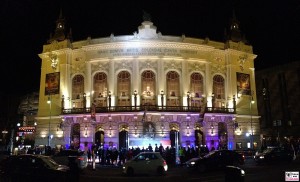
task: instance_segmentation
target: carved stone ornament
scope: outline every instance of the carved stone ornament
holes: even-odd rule
[[[49,56],[51,62],[51,66],[53,70],[56,70],[57,69],[58,61],[57,55],[54,53],[50,53]]]

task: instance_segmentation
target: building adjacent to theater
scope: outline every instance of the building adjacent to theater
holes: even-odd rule
[[[243,40],[238,21],[233,17],[225,42],[220,42],[183,36],[168,36],[158,32],[152,21],[146,18],[132,35],[122,36],[116,36],[112,34],[108,37],[98,38],[89,37],[85,40],[73,41],[70,36],[65,34],[65,23],[61,14],[56,23],[55,33],[43,47],[43,51],[39,55],[42,61],[39,100],[35,141],[36,146],[51,145],[51,147],[66,147],[83,148],[85,144],[89,145],[96,144],[106,147],[128,148],[135,147],[145,147],[161,143],[165,146],[191,146],[207,145],[209,149],[213,147],[230,149],[243,148],[258,147],[260,143],[260,136],[259,117],[257,111],[254,60],[256,56],[253,52],[252,47]]]
[[[299,103],[300,95],[300,61],[295,61],[278,66],[270,68],[257,71],[256,73],[257,91],[258,110],[261,116],[261,134],[263,137],[263,141],[262,139],[264,145],[275,145],[284,143],[289,140],[297,146],[296,142],[300,143],[300,120],[299,116],[300,112],[300,107]]]

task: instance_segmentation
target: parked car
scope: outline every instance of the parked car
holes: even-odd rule
[[[236,152],[241,154],[245,156],[245,157],[249,157],[253,158],[253,157],[257,151],[255,149],[251,149],[249,148],[247,149],[239,149],[235,150]]]
[[[50,182],[54,181],[63,182],[68,181],[70,175],[69,167],[67,166],[57,164],[53,159],[48,156],[39,155],[25,154],[19,155],[13,155],[6,158],[1,161],[0,166],[0,181],[7,182],[5,181],[22,182],[26,181],[35,182],[41,181],[46,182]]]
[[[209,152],[209,150],[207,146],[205,145],[206,146],[201,145],[199,148],[199,153],[200,157],[202,157],[208,154]]]
[[[133,158],[134,159],[129,160],[123,164],[123,173],[128,175],[131,176],[135,174],[152,174],[165,175],[168,169],[168,166],[166,162],[160,154],[159,152],[142,152]]]
[[[69,149],[65,149],[67,150],[62,150],[51,157],[59,164],[65,165],[69,166],[71,170],[78,170],[76,169],[82,170],[86,168],[87,168],[88,163],[88,159],[87,154],[84,153],[84,151],[75,150]]]
[[[294,160],[295,158],[295,151],[292,150],[287,148],[279,147],[269,147],[261,152],[257,152],[255,156],[254,155],[254,160],[255,160],[257,164],[268,163],[286,162],[290,162]]]
[[[239,166],[244,164],[245,162],[245,158],[243,155],[231,150],[215,150],[202,157],[193,158],[189,160],[185,163],[187,168],[191,170],[195,170],[200,172],[204,172],[208,170],[217,169],[223,169],[227,166],[229,165],[234,166]]]

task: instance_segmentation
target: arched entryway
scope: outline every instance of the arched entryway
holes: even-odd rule
[[[227,125],[225,123],[221,122],[219,122],[218,125],[218,129],[219,145],[219,149],[227,149],[228,147],[228,138]]]
[[[98,146],[103,146],[104,144],[104,131],[100,130],[101,131],[97,131],[95,134],[95,144]]]
[[[200,130],[195,130],[195,146],[200,146],[205,144],[203,132]]]
[[[170,137],[171,145],[172,149],[174,146],[175,148],[179,146],[180,144],[180,133],[176,130],[171,130],[170,133]]]
[[[71,135],[71,139],[70,148],[73,149],[79,149],[80,147],[80,124],[77,123],[72,126]]]
[[[119,132],[119,150],[124,149],[128,149],[128,131],[124,130],[123,130]]]

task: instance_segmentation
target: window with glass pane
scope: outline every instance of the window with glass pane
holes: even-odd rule
[[[192,83],[190,83],[191,89],[190,87],[190,92],[192,95],[192,97],[200,98],[202,96],[203,90],[203,78],[201,74],[199,73],[193,73],[191,76],[190,82]]]
[[[93,98],[96,105],[96,106],[101,107],[103,107],[107,105],[107,100],[106,98],[108,93],[107,92],[107,75],[105,73],[101,72],[94,75],[94,82],[93,89],[94,93]]]
[[[213,78],[213,92],[215,96],[216,102],[214,104],[215,107],[225,107],[225,82],[224,78],[220,75],[215,75]]]
[[[82,99],[82,96],[84,92],[84,77],[81,75],[77,75],[73,78],[72,83],[72,97],[73,101],[75,99]]]
[[[107,95],[107,75],[105,73],[101,72],[102,73],[97,73],[94,77],[94,87],[93,89],[94,93],[94,97],[106,97]]]
[[[170,106],[178,106],[180,105],[179,101],[180,91],[180,86],[179,75],[178,73],[174,71],[171,71],[167,73],[167,105]]]
[[[117,87],[118,92],[117,94],[119,99],[118,100],[118,106],[130,106],[130,96],[131,96],[130,92],[130,88],[131,82],[130,73],[126,71],[122,71],[118,74]]]
[[[190,78],[190,91],[192,99],[191,105],[194,106],[200,107],[201,105],[201,101],[203,90],[203,78],[201,74],[199,73],[192,73],[192,74]]]
[[[143,77],[141,78],[142,84],[142,103],[143,105],[147,104],[151,105],[155,105],[155,96],[154,98],[156,87],[155,82],[156,80],[154,72],[149,70],[147,70],[143,72],[141,76]]]

